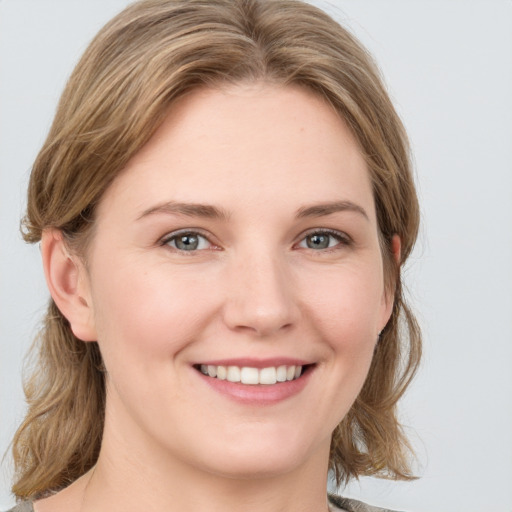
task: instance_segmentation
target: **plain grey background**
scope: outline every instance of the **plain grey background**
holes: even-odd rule
[[[512,0],[342,0],[328,2],[315,1],[352,30],[376,57],[409,133],[413,147],[423,218],[421,237],[405,273],[410,295],[424,330],[425,354],[422,370],[402,405],[402,417],[410,432],[419,457],[417,472],[422,478],[409,484],[365,479],[350,485],[343,493],[379,505],[412,512],[512,512]],[[37,247],[24,245],[17,228],[25,205],[24,195],[31,164],[44,139],[65,80],[90,39],[109,18],[129,3],[125,0],[0,0],[0,455],[5,452],[24,410],[21,382],[22,359],[42,317],[47,297]],[[0,472],[0,509],[6,509],[15,501],[9,493],[11,465],[7,455]]]

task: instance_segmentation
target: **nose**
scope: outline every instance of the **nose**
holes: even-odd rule
[[[260,337],[268,337],[280,332],[291,328],[296,324],[299,317],[299,307],[297,302],[293,276],[284,262],[270,255],[260,253],[241,258],[230,266],[227,277],[229,284],[223,312],[224,320],[228,327],[233,330],[244,332]]]

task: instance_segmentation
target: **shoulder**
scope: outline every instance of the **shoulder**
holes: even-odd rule
[[[328,497],[332,512],[340,512],[338,511],[347,512],[393,512],[393,511],[369,505],[354,499],[344,498],[330,493]]]
[[[328,499],[329,497],[330,508],[332,512],[393,512],[393,511],[372,506],[356,500],[342,497],[333,494],[329,494]],[[14,507],[6,512],[34,512],[31,501],[21,501]]]
[[[15,506],[6,512],[33,512],[32,502],[28,501],[21,501]]]

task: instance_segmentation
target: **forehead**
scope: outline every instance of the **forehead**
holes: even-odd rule
[[[164,122],[145,146],[133,157],[105,195],[100,205],[100,209],[117,197],[124,196],[128,204],[141,209],[148,208],[157,200],[172,200],[217,203],[228,209],[230,204],[264,206],[290,203],[290,207],[306,203],[357,199],[373,217],[373,200],[368,172],[357,142],[344,121],[322,98],[303,88],[262,84],[242,84],[218,89],[198,89],[179,100],[170,110]]]

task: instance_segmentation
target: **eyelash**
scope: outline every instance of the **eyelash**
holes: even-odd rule
[[[353,241],[351,237],[345,233],[336,230],[328,229],[314,229],[302,235],[302,237],[298,244],[302,248],[308,249],[315,252],[330,252],[338,250],[343,247],[347,247],[352,245]],[[337,243],[331,246],[329,241],[328,247],[319,250],[308,247],[301,246],[300,244],[307,243],[307,237],[318,236],[328,236],[332,239],[336,239]]]
[[[208,238],[208,237],[199,231],[186,229],[171,233],[167,235],[160,240],[160,246],[167,246],[179,253],[187,253],[192,254],[196,253],[200,251],[209,250],[215,249],[216,247]],[[196,237],[203,240],[207,242],[211,247],[205,248],[197,248],[189,250],[181,249],[174,245],[174,248],[171,244],[174,240],[174,244],[181,237],[186,237],[184,236],[192,237]]]
[[[352,245],[353,241],[347,234],[336,230],[326,229],[315,229],[303,234],[299,242],[293,246],[310,250],[316,252],[330,252]],[[162,246],[167,246],[181,254],[187,253],[192,254],[206,250],[219,249],[210,241],[206,235],[196,230],[182,230],[180,231],[171,233],[162,238],[159,243]],[[176,240],[186,236],[205,240],[210,247],[204,248],[194,248],[190,250],[182,249],[176,246]],[[307,244],[307,237],[318,236],[326,236],[330,237],[327,248],[315,249],[300,244]],[[332,239],[336,239],[337,243],[331,246]],[[201,240],[197,243],[201,246]],[[170,244],[174,241],[174,246]]]

